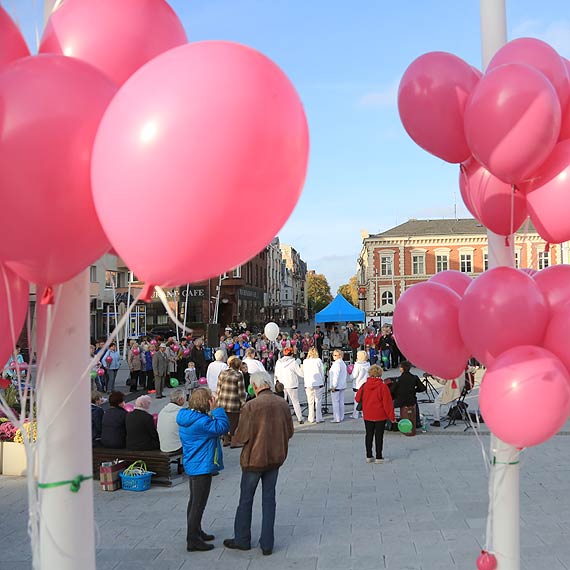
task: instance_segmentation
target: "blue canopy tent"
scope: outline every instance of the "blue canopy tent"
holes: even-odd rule
[[[341,322],[365,322],[365,313],[352,305],[340,294],[338,294],[329,305],[315,315],[315,323]]]

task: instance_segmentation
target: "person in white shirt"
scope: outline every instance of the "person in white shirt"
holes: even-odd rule
[[[304,422],[298,396],[299,377],[303,377],[303,371],[293,356],[293,348],[289,347],[284,347],[283,352],[284,356],[277,361],[275,366],[274,377],[275,381],[283,384],[285,396],[293,406],[299,424],[303,424]]]
[[[322,360],[319,357],[317,349],[312,346],[309,350],[302,366],[303,371],[304,383],[308,405],[308,423],[315,423],[315,408],[316,410],[316,423],[323,423],[322,410],[322,400],[324,392],[324,382],[325,378]]]
[[[167,453],[177,451],[182,451],[182,446],[179,434],[179,429],[176,420],[178,413],[186,401],[184,389],[178,388],[171,392],[170,397],[170,403],[163,408],[158,415],[157,429],[160,442],[160,450]]]
[[[265,372],[265,369],[263,365],[260,361],[255,359],[255,349],[251,348],[248,348],[245,353],[245,356],[242,362],[247,365],[248,372],[250,375],[256,372]]]
[[[208,387],[212,393],[216,394],[217,387],[218,377],[221,372],[228,369],[228,365],[224,361],[224,352],[221,350],[217,350],[214,357],[215,361],[210,363],[207,369],[206,377],[207,381]]]
[[[353,391],[356,399],[356,394],[362,385],[367,381],[370,365],[366,351],[357,351],[357,358],[352,371],[351,376],[353,383]],[[356,420],[363,414],[356,409],[358,404],[355,398],[354,403],[354,410],[352,416]]]
[[[333,419],[330,423],[341,423],[344,419],[344,392],[346,388],[347,380],[347,368],[345,363],[343,360],[343,352],[337,349],[333,351],[333,358],[334,362],[331,366],[329,373],[329,381],[333,411]]]

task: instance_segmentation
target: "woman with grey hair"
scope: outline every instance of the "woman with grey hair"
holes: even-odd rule
[[[160,443],[158,434],[154,424],[153,418],[149,411],[152,400],[149,395],[144,395],[137,398],[133,412],[127,413],[125,422],[126,426],[126,444],[127,450],[141,451],[144,450],[156,450],[160,449]]]
[[[179,428],[176,419],[180,410],[184,405],[186,400],[185,391],[181,388],[177,388],[172,391],[170,395],[170,403],[163,408],[158,415],[158,420],[157,429],[159,437],[161,451],[168,453],[173,452],[182,452],[182,446],[179,433]]]

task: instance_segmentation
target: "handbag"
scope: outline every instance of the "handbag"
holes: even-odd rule
[[[361,398],[356,407],[356,411],[362,411],[363,407],[364,393],[365,392],[364,387],[361,394]]]

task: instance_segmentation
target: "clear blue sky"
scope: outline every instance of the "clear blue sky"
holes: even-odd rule
[[[441,0],[393,2],[374,0],[353,2],[334,0],[169,0],[186,27],[190,41],[209,39],[226,39],[247,44],[263,52],[277,62],[294,82],[305,105],[311,132],[311,159],[305,190],[297,208],[280,234],[281,240],[297,248],[310,267],[327,275],[333,291],[353,274],[361,244],[360,229],[375,233],[414,217],[453,217],[458,169],[424,152],[408,138],[399,121],[396,105],[397,84],[407,65],[420,54],[435,50],[450,51],[480,68],[479,2],[475,0]],[[566,0],[507,0],[509,38],[531,35],[548,41],[566,57],[570,57],[570,3]],[[2,4],[18,18],[34,47],[34,0],[3,0]],[[458,215],[469,216],[458,196]]]

